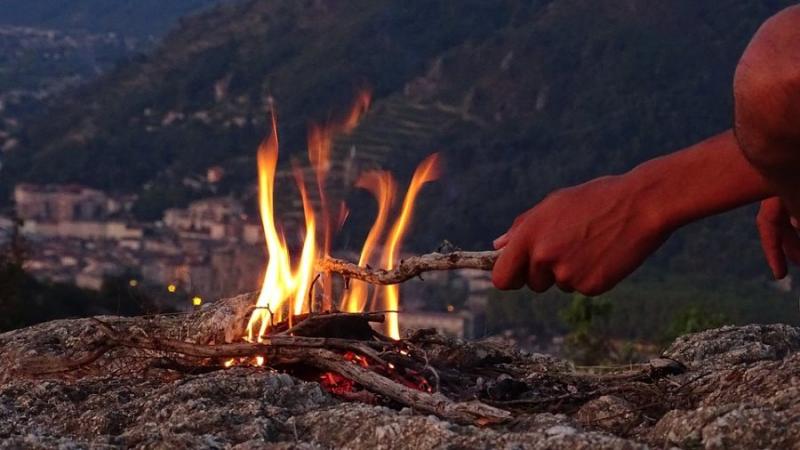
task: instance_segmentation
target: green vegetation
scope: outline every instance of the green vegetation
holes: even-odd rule
[[[728,322],[724,314],[707,311],[697,306],[690,306],[676,314],[667,329],[662,340],[664,343],[669,343],[678,337],[683,335],[720,327]]]
[[[580,295],[574,295],[572,301],[568,307],[560,311],[561,318],[569,328],[569,332],[565,337],[565,354],[572,360],[580,364],[593,364],[598,363],[608,356],[610,352],[608,337],[602,328],[603,323],[608,321],[612,311],[613,305],[608,300],[590,298]]]
[[[757,282],[743,282],[739,279],[678,275],[668,273],[661,276],[637,276],[596,300],[612,306],[609,312],[605,310],[601,321],[589,320],[591,326],[576,326],[576,318],[595,318],[594,310],[584,308],[598,306],[580,297],[572,297],[554,290],[538,295],[527,291],[495,292],[490,296],[486,332],[490,334],[499,332],[506,328],[516,329],[522,334],[535,334],[545,337],[562,335],[577,330],[588,330],[611,339],[637,341],[667,343],[680,335],[728,324],[739,325],[750,323],[799,323],[796,295],[769,288]]]

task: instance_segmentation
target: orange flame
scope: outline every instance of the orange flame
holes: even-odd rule
[[[384,251],[382,260],[385,268],[391,270],[394,266],[396,258],[400,251],[401,240],[411,219],[415,200],[421,188],[424,184],[434,180],[438,177],[439,167],[439,154],[433,154],[426,158],[417,168],[413,176],[404,200],[399,218],[395,222],[390,232]],[[386,285],[384,289],[384,308],[388,312],[386,318],[386,334],[396,340],[400,337],[397,311],[399,307],[399,285]]]
[[[315,224],[313,211],[310,206],[302,180],[302,176],[297,177],[298,185],[302,196],[306,220],[306,232],[300,262],[296,270],[292,271],[289,252],[284,238],[277,230],[274,213],[274,185],[279,146],[275,114],[273,112],[271,123],[272,128],[270,136],[262,142],[257,154],[259,189],[259,205],[269,260],[256,306],[247,326],[248,340],[261,340],[269,324],[282,319],[286,302],[293,299],[293,303],[289,304],[289,315],[302,313],[316,258],[315,237]]]
[[[358,94],[349,112],[343,119],[323,125],[312,124],[309,129],[308,138],[308,153],[310,162],[315,171],[321,205],[321,209],[323,228],[323,256],[329,256],[332,236],[333,232],[328,201],[325,192],[325,184],[331,164],[330,158],[333,138],[338,134],[349,134],[357,125],[368,109],[371,102],[371,91],[362,89]],[[325,275],[323,282],[323,308],[329,308],[332,295],[332,285],[330,275]]]
[[[371,171],[362,175],[356,183],[356,187],[368,190],[376,199],[378,203],[378,212],[377,217],[367,236],[363,246],[359,261],[359,266],[364,267],[369,263],[375,247],[385,228],[396,188],[395,181],[390,173],[383,171]],[[368,294],[368,284],[362,281],[352,280],[349,292],[345,297],[342,308],[348,312],[362,312],[366,306]]]
[[[340,128],[343,133],[349,133],[356,128],[364,114],[366,113],[370,106],[371,102],[371,91],[366,89],[359,92],[351,108],[349,113],[340,124]]]
[[[333,136],[352,131],[369,105],[369,93],[361,93],[347,116],[340,121],[321,127],[312,127],[309,134],[309,158],[314,169],[321,202],[324,238],[320,249],[315,212],[307,191],[303,173],[299,166],[293,166],[293,173],[302,202],[305,219],[305,232],[299,257],[294,263],[285,238],[277,225],[274,210],[274,192],[279,146],[276,116],[273,111],[270,122],[271,128],[269,136],[260,143],[257,155],[259,195],[259,205],[268,258],[261,289],[253,312],[247,326],[247,340],[260,343],[271,325],[307,312],[311,310],[309,295],[313,283],[315,266],[319,258],[327,257],[333,225],[340,227],[347,215],[347,209],[343,202],[340,206],[337,223],[331,222],[324,187],[330,164],[330,154]],[[361,250],[359,265],[366,266],[372,262],[387,225],[397,185],[389,172],[373,171],[363,174],[358,180],[355,186],[367,190],[377,199],[378,213]],[[383,267],[391,270],[400,251],[401,241],[411,219],[416,198],[422,186],[438,177],[438,155],[434,154],[427,158],[417,167],[405,196],[399,216],[387,236],[380,262]],[[341,307],[349,312],[360,312],[366,309],[371,287],[362,281],[353,281],[341,299]],[[397,311],[399,307],[398,285],[372,289],[373,304],[380,292],[383,296],[384,310]],[[396,312],[387,314],[387,335],[399,339],[399,326]],[[327,308],[333,300],[331,283],[325,281]],[[255,364],[264,365],[264,358],[255,358]],[[226,367],[235,364],[235,359],[225,362]]]
[[[311,305],[306,305],[306,294],[309,290],[317,257],[315,230],[314,212],[310,202],[306,191],[302,172],[300,168],[295,166],[293,170],[296,182],[300,191],[306,223],[306,231],[304,239],[304,243],[299,264],[297,283],[295,295],[293,314],[298,315],[306,312]]]

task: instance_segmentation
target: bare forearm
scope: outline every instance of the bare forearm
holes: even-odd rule
[[[674,229],[696,220],[764,199],[772,195],[772,190],[764,179],[743,156],[732,131],[727,131],[678,152],[646,162],[623,176],[649,203],[645,212],[661,222],[665,227]]]

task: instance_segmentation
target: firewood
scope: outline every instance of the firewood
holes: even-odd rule
[[[311,337],[327,337],[357,339],[372,339],[374,332],[368,323],[384,323],[386,314],[380,312],[348,313],[335,313],[309,314],[296,317],[297,323],[292,327],[280,332],[280,334]],[[277,325],[275,332],[279,330],[281,324]]]
[[[384,285],[397,284],[419,276],[424,272],[463,269],[491,270],[499,255],[498,251],[486,251],[476,252],[456,251],[448,253],[432,253],[419,256],[414,256],[403,260],[394,268],[389,270],[361,267],[356,264],[335,258],[328,258],[320,260],[317,264],[317,271],[340,274],[347,279],[357,279],[373,284]]]
[[[334,372],[349,379],[373,393],[401,404],[457,423],[481,425],[499,423],[510,419],[510,413],[478,401],[456,402],[437,392],[431,393],[408,387],[387,377],[353,363],[331,349],[354,352],[368,357],[374,363],[387,367],[388,363],[373,349],[401,345],[400,341],[391,342],[350,340],[338,338],[291,336],[285,335],[267,336],[257,343],[246,342],[210,345],[150,336],[130,331],[121,333],[102,321],[95,319],[97,325],[106,340],[87,356],[74,360],[63,358],[27,361],[25,365],[27,374],[42,375],[74,370],[97,360],[105,353],[116,347],[122,347],[217,361],[232,358],[250,359],[262,356],[270,367],[283,368],[299,365],[306,365],[322,371]],[[187,372],[191,369],[184,363],[164,363],[153,367],[179,367],[181,371]],[[377,317],[354,314],[366,322]],[[198,363],[198,369],[202,370],[202,364]]]
[[[326,349],[309,349],[308,354],[313,357],[306,362],[320,369],[335,372],[356,382],[371,391],[389,398],[397,402],[420,411],[426,412],[457,423],[483,425],[505,422],[511,418],[511,414],[507,411],[493,407],[476,400],[464,402],[454,402],[440,393],[428,393],[406,387],[387,378],[366,369],[356,364],[349,363],[342,360],[341,356]]]

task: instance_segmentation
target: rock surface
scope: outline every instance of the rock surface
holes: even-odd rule
[[[513,422],[489,427],[462,426],[406,409],[345,402],[326,392],[320,385],[262,368],[242,367],[191,375],[153,376],[149,371],[125,367],[103,374],[81,372],[43,378],[23,375],[25,357],[68,353],[87,343],[88,319],[48,323],[0,335],[0,448],[51,449],[179,448],[238,449],[280,449],[375,448],[379,449],[488,448],[526,449],[753,448],[800,448],[800,329],[783,325],[756,325],[722,328],[679,338],[663,355],[685,365],[687,371],[664,378],[678,392],[687,392],[654,409],[626,393],[609,393],[588,397],[581,403],[546,412],[515,410]],[[231,337],[209,325],[240,317],[251,299],[243,297],[210,308],[187,318],[157,318],[146,322],[136,319],[142,333],[164,332],[197,342],[221,342]],[[541,358],[538,371],[570,371],[570,364],[553,358]],[[105,318],[112,324],[135,319]],[[649,390],[657,385],[642,384]]]

